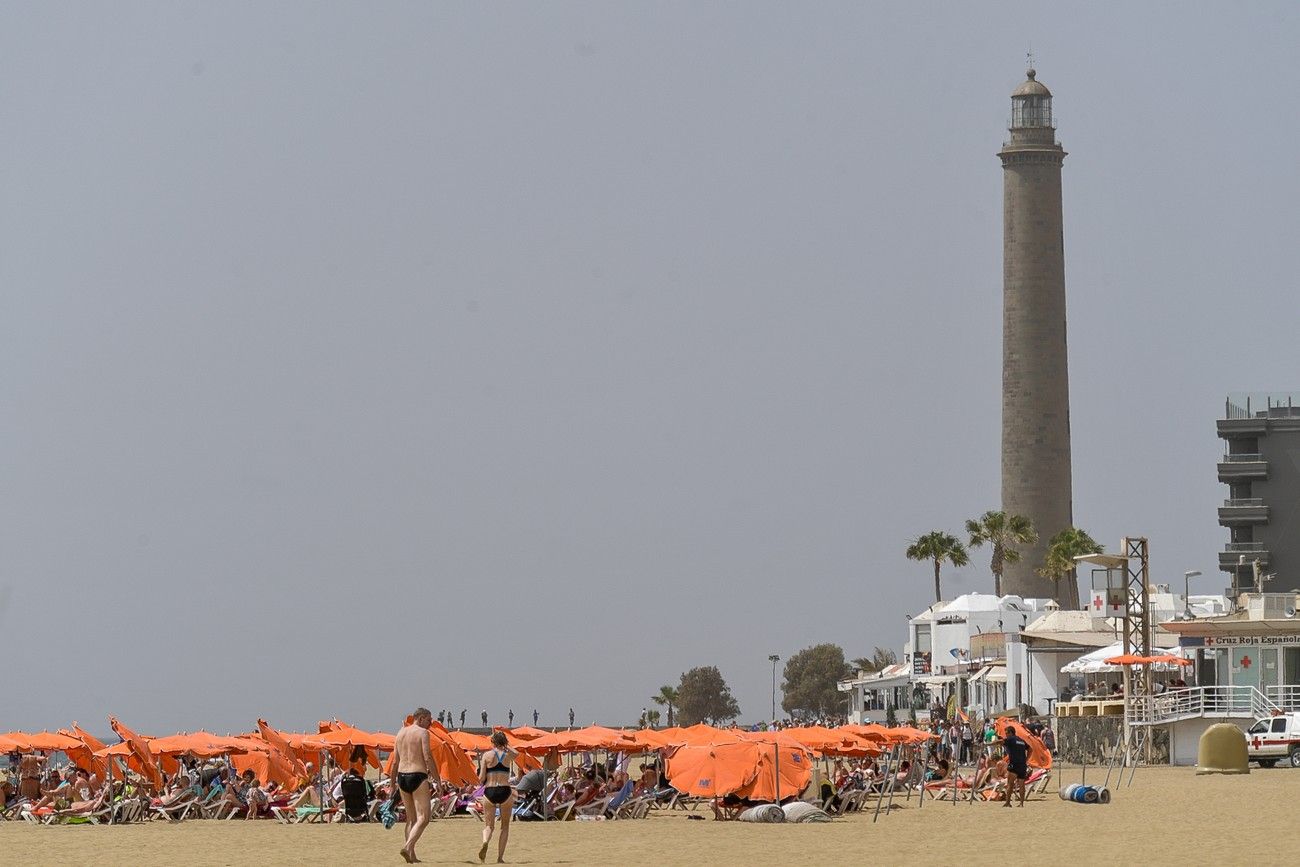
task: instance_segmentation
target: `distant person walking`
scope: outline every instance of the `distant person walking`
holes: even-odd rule
[[[429,729],[432,723],[432,714],[427,708],[419,707],[414,711],[412,724],[404,726],[395,737],[393,766],[396,774],[396,783],[401,795],[407,817],[405,843],[399,853],[407,863],[418,863],[414,846],[429,823],[431,812],[431,795],[433,784],[439,781],[437,769],[431,754]]]
[[[571,707],[568,713],[569,723],[569,727],[573,729],[575,718],[575,713],[573,708]]]
[[[479,780],[484,785],[482,804],[485,825],[482,834],[482,844],[478,853],[479,862],[485,861],[489,846],[496,824],[496,813],[499,808],[501,828],[498,840],[498,854],[497,863],[504,863],[504,853],[507,845],[511,816],[514,803],[514,791],[510,784],[510,777],[515,755],[509,748],[506,733],[499,730],[491,735],[492,748],[481,755],[479,765]]]
[[[533,722],[533,726],[537,728],[539,721],[539,713],[537,709],[533,709],[532,714]]]
[[[508,709],[508,727],[513,729],[513,724],[514,714],[512,709]]]
[[[459,715],[460,724],[460,728],[464,728],[467,709],[462,708]]]
[[[488,725],[488,714],[485,709],[481,711],[481,716],[482,726],[486,728]]]

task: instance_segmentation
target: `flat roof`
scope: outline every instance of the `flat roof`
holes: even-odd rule
[[[1249,619],[1235,616],[1171,621],[1160,624],[1163,629],[1186,637],[1210,637],[1224,635],[1259,636],[1280,635],[1300,635],[1300,618],[1276,619]]]

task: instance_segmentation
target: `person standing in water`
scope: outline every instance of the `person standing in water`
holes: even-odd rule
[[[415,845],[430,821],[432,785],[440,780],[431,752],[429,729],[432,723],[432,714],[428,709],[421,707],[414,710],[412,723],[403,727],[395,737],[393,768],[407,818],[405,843],[399,853],[407,863],[417,863]]]
[[[501,827],[498,842],[498,854],[497,863],[503,863],[514,802],[514,793],[509,781],[515,753],[509,749],[506,734],[499,730],[491,735],[492,749],[484,752],[480,758],[479,779],[484,786],[482,804],[485,823],[481,847],[478,854],[480,863],[485,860],[496,823],[496,812],[499,807]]]

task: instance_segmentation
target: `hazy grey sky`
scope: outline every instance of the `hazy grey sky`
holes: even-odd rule
[[[771,654],[834,640],[852,656],[903,643],[905,614],[928,603],[931,570],[902,558],[906,539],[996,507],[999,497],[1002,137],[1028,45],[1054,94],[1063,146],[1076,521],[1110,546],[1126,533],[1150,535],[1157,581],[1200,568],[1203,590],[1219,589],[1215,420],[1227,390],[1300,388],[1295,340],[1300,16],[1294,4],[1102,4],[624,3],[35,3],[0,6],[0,286],[0,556],[5,688],[0,729],[103,723],[110,710],[141,731],[248,728],[260,714],[289,729],[331,714],[389,728],[413,704],[559,718],[573,704],[581,722],[633,720],[655,690],[695,664],[719,665],[749,720],[767,714]],[[953,592],[991,589],[985,555],[945,579]]]

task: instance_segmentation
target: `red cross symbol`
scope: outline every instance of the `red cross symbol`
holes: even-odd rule
[[[1243,669],[1247,669],[1252,665],[1252,661],[1248,655],[1244,655],[1241,659],[1241,666]]]
[[[1255,737],[1253,740],[1253,747],[1258,750],[1261,746],[1261,741],[1259,737]]]

